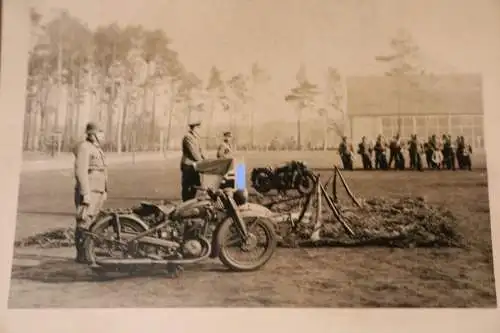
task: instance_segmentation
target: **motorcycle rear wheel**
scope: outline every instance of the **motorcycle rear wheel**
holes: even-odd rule
[[[217,243],[219,247],[219,258],[224,265],[233,271],[240,272],[247,272],[257,270],[263,266],[272,258],[277,246],[277,237],[274,225],[268,218],[258,217],[254,222],[248,225],[248,232],[253,235],[252,238],[256,237],[254,233],[256,228],[260,227],[263,230],[266,237],[266,242],[264,252],[255,260],[248,262],[241,261],[232,257],[228,250],[230,244],[228,244],[228,238],[237,238],[238,248],[242,251],[243,245],[243,241],[240,236],[232,219],[227,219],[223,221],[217,234]]]
[[[133,218],[126,215],[122,215],[124,216],[119,216],[121,228],[123,234],[129,236],[143,232],[147,230],[140,224],[133,219]],[[92,237],[86,237],[84,242],[84,246],[86,258],[92,262],[95,262],[96,258],[96,246],[98,242]],[[113,217],[109,216],[110,217],[106,217],[97,223],[95,227],[91,231],[95,234],[100,235],[104,235],[107,229],[113,228]]]

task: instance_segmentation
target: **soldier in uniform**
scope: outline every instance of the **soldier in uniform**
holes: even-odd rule
[[[401,142],[400,135],[398,132],[391,141],[389,146],[390,154],[388,165],[389,169],[391,167],[393,160],[395,165],[395,169],[399,170],[404,169],[404,158],[402,152],[402,147]]]
[[[439,165],[433,160],[434,153],[438,150],[439,146],[439,143],[437,142],[437,138],[435,134],[432,134],[429,140],[429,147],[430,163],[431,169],[439,169]]]
[[[217,158],[219,159],[232,157],[232,146],[230,142],[232,136],[231,132],[224,132],[223,135],[224,139],[222,143],[219,146],[217,152]]]
[[[463,153],[465,148],[464,144],[461,140],[461,136],[457,136],[456,141],[456,156],[459,169],[462,170],[463,168],[463,163],[464,159],[463,158]]]
[[[471,159],[472,149],[471,145],[466,144],[464,136],[460,136],[458,141],[457,150],[457,159],[459,159],[459,168],[463,170],[467,169],[467,170],[471,171]]]
[[[233,152],[231,142],[232,136],[231,132],[228,131],[223,133],[224,141],[219,145],[216,157],[219,159],[223,159],[232,158],[232,154]],[[233,164],[228,172],[225,176],[223,188],[224,187],[234,188],[235,184],[235,173],[234,166]]]
[[[386,144],[382,137],[382,135],[378,135],[374,146],[375,154],[375,169],[379,169],[386,170],[387,168],[386,147],[387,149]]]
[[[100,143],[103,139],[103,133],[95,123],[90,122],[86,126],[86,140],[78,144],[74,152],[75,156],[75,162],[74,166],[75,172],[75,192],[74,200],[76,208],[76,226],[75,233],[76,261],[82,263],[87,261],[83,248],[84,237],[83,232],[97,216],[101,209],[107,197],[108,185],[107,165],[105,160],[103,151],[100,147]]]
[[[416,170],[423,171],[421,158],[421,154],[423,149],[422,145],[418,139],[416,134],[415,134],[411,136],[411,140],[409,142],[409,149],[408,149],[410,157],[410,168]]]
[[[361,141],[358,145],[358,152],[361,156],[363,165],[363,169],[367,170],[373,168],[371,158],[372,153],[372,149],[366,140],[366,136],[363,136]]]
[[[344,171],[345,170],[353,170],[352,152],[352,148],[347,142],[347,137],[343,135],[342,140],[342,141],[339,146],[338,151],[341,158],[342,163]]]
[[[452,144],[452,140],[450,135],[443,134],[443,150],[444,164],[447,170],[455,170],[455,153]]]
[[[431,145],[431,137],[429,136],[427,140],[424,143],[424,152],[426,159],[426,164],[428,169],[431,169],[432,167],[432,155],[433,153]]]
[[[182,155],[180,168],[182,176],[181,182],[182,186],[182,201],[186,201],[192,199],[196,196],[196,186],[200,186],[201,184],[200,174],[196,171],[196,163],[205,159],[201,148],[199,132],[198,132],[201,122],[197,121],[189,123],[189,132],[183,137],[182,144]]]

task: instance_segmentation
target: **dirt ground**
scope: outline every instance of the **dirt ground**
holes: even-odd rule
[[[344,175],[352,189],[360,197],[413,195],[424,196],[431,203],[442,204],[452,209],[460,221],[459,230],[467,237],[468,249],[416,248],[411,249],[373,248],[279,249],[271,261],[262,270],[252,273],[229,273],[219,261],[210,261],[187,267],[183,275],[176,279],[167,278],[161,271],[106,281],[96,281],[88,268],[72,262],[73,249],[40,250],[35,248],[15,249],[9,303],[9,308],[28,308],[141,307],[190,307],[194,306],[243,307],[496,307],[486,171],[369,172],[355,171]],[[25,173],[21,177],[16,240],[53,228],[69,226],[73,221],[72,184],[72,170]],[[177,160],[169,163],[155,162],[116,166],[110,170],[111,189],[107,207],[128,207],[142,200],[178,199],[180,178]],[[298,157],[277,153],[251,153],[245,157],[249,168],[259,165],[271,164]],[[311,167],[326,168],[329,163],[321,151],[303,157]],[[331,174],[325,170],[319,170],[325,178]]]

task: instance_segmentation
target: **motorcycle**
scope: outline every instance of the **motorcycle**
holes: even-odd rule
[[[245,191],[227,187],[222,188],[200,187],[198,189],[203,195],[175,206],[158,205],[148,202],[142,202],[129,213],[113,213],[95,222],[89,229],[84,244],[85,251],[91,267],[98,273],[111,269],[120,270],[126,267],[133,269],[139,266],[166,265],[168,270],[176,274],[182,270],[182,265],[195,263],[210,258],[219,258],[222,263],[231,270],[241,272],[257,270],[266,264],[272,257],[277,246],[276,228],[271,218],[272,212],[263,206],[248,202],[248,196]],[[241,254],[252,254],[261,245],[264,250],[256,257],[246,260],[241,258]],[[214,172],[214,162],[207,163],[209,171]],[[207,172],[202,163],[199,164],[200,173]],[[103,252],[99,253],[99,245],[104,245]],[[231,250],[240,252],[236,258]],[[259,239],[259,228],[262,239]]]
[[[275,168],[268,167],[254,168],[251,173],[251,182],[254,189],[260,193],[266,193],[274,189],[278,190],[280,192],[285,192],[293,189],[302,194],[307,194],[311,192],[314,186],[314,179],[313,175],[304,162],[298,161],[292,161]]]

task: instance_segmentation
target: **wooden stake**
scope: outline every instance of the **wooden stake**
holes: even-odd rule
[[[311,241],[316,241],[320,240],[320,229],[322,225],[321,210],[322,210],[321,189],[323,186],[320,181],[318,175],[316,178],[316,182],[315,193],[317,206],[316,209],[315,223],[313,231],[310,238]]]
[[[338,168],[337,170],[338,174],[343,185],[346,191],[353,202],[360,208],[362,207],[361,203],[359,202],[350,189],[345,180],[342,174]]]
[[[338,169],[336,165],[334,168],[334,176],[333,180],[332,193],[333,201],[334,203],[338,203],[337,190],[337,175]]]
[[[346,231],[350,236],[354,236],[355,234],[354,232],[347,223],[342,217],[340,213],[328,195],[325,189],[321,186],[321,191],[329,207],[332,211],[337,220],[340,222]]]

